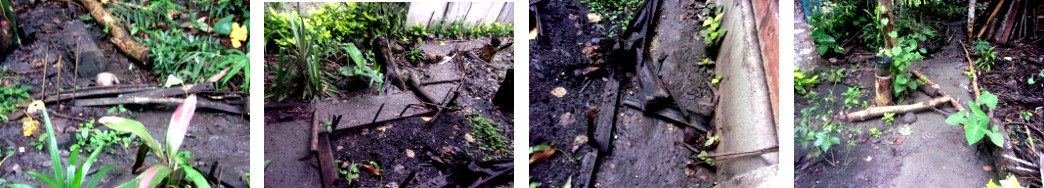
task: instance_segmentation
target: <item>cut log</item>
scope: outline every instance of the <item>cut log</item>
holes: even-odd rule
[[[909,105],[901,105],[869,108],[861,111],[849,113],[842,113],[833,117],[833,119],[844,122],[857,121],[862,121],[881,116],[887,113],[902,113],[919,111],[933,107],[950,101],[953,99],[946,97],[939,97],[925,102],[921,102]]]
[[[111,13],[107,12],[101,4],[95,0],[80,0],[81,4],[87,9],[95,20],[108,28],[112,36],[111,41],[117,48],[131,58],[143,63],[149,63],[148,54],[150,53],[150,49],[134,40],[125,28],[115,20]]]
[[[116,97],[112,98],[86,99],[75,100],[73,102],[73,106],[107,106],[125,104],[161,104],[177,106],[183,103],[184,99],[178,98],[157,98],[135,97]],[[200,108],[216,110],[236,114],[244,114],[241,109],[231,105],[219,103],[204,99],[199,99],[198,106]]]

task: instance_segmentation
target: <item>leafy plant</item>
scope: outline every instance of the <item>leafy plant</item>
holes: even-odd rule
[[[351,59],[352,62],[354,62],[354,66],[346,66],[342,67],[339,71],[346,76],[353,77],[358,76],[370,78],[369,85],[373,86],[374,82],[380,85],[383,83],[383,73],[380,72],[380,66],[376,66],[376,70],[369,64],[369,60],[373,59],[373,54],[370,50],[364,58],[362,53],[355,45],[351,43],[347,43],[345,48],[347,53]],[[381,90],[380,88],[377,90]]]
[[[881,119],[885,121],[887,125],[892,125],[893,122],[895,118],[896,113],[884,113]]]
[[[280,54],[280,61],[285,60],[288,56],[292,65],[292,77],[283,79],[295,79],[299,76],[303,77],[304,83],[301,98],[316,98],[331,95],[335,95],[339,93],[335,87],[330,86],[330,79],[324,75],[325,73],[320,70],[320,61],[324,55],[319,44],[312,37],[317,35],[316,31],[309,30],[300,15],[295,17],[295,19],[289,19],[290,33],[277,33],[284,38],[292,40],[295,44],[288,48],[288,54]],[[285,92],[294,86],[280,86],[272,88],[273,93],[283,93],[283,95],[289,95]],[[293,14],[299,14],[297,11]]]
[[[860,106],[861,102],[865,103],[865,101],[860,101],[859,99],[863,94],[863,93],[862,89],[857,86],[851,86],[853,87],[849,87],[847,91],[840,95],[847,96],[844,101],[844,107],[845,109],[849,109],[852,107]]]
[[[182,104],[177,107],[172,117],[165,136],[167,141],[163,144],[158,143],[142,124],[135,120],[111,116],[103,117],[97,121],[115,131],[128,132],[135,135],[141,139],[163,165],[157,164],[150,167],[143,173],[133,180],[125,183],[118,187],[131,186],[135,186],[139,187],[150,185],[149,187],[154,187],[165,179],[171,178],[166,175],[181,169],[184,178],[190,181],[197,187],[210,187],[203,175],[193,168],[188,161],[192,156],[192,153],[188,151],[179,151],[181,145],[184,140],[186,134],[197,104],[197,98],[194,94],[186,98]],[[136,161],[144,161],[144,158],[137,158]],[[172,181],[170,183],[177,183]]]
[[[845,71],[848,69],[844,68],[840,68],[832,71],[825,71],[823,74],[827,81],[829,81],[836,84],[846,77],[846,75]]]
[[[79,134],[74,135],[77,142],[72,145],[89,150],[93,150],[93,148],[108,146],[113,144],[122,143],[124,147],[129,147],[129,143],[133,141],[133,137],[123,136],[111,130],[99,130],[94,128],[95,119],[92,119],[86,123],[81,123],[79,126],[80,130]],[[110,148],[107,152],[112,153]],[[90,134],[93,130],[94,134]]]
[[[109,171],[113,169],[116,165],[108,165],[104,166],[94,174],[88,182],[87,175],[97,156],[104,146],[95,148],[89,157],[82,163],[77,162],[80,149],[77,145],[70,148],[70,154],[67,163],[63,164],[60,158],[54,131],[47,111],[42,101],[35,101],[30,106],[26,113],[34,113],[41,112],[44,120],[48,138],[48,149],[50,157],[53,174],[47,175],[35,172],[29,171],[27,173],[40,179],[43,183],[56,188],[62,188],[69,187],[73,188],[86,187],[96,187],[101,178],[108,174]],[[27,185],[17,185],[20,186],[29,186]]]
[[[425,53],[422,49],[416,48],[411,48],[411,50],[407,51],[406,55],[408,60],[415,63],[422,62],[425,58]]]
[[[153,60],[152,73],[159,75],[168,75],[172,74],[193,82],[207,82],[213,76],[225,72],[225,76],[221,78],[218,86],[226,85],[229,80],[234,77],[243,77],[242,83],[239,89],[248,90],[249,86],[249,58],[243,51],[224,48],[217,39],[209,36],[196,36],[184,33],[179,29],[159,31],[147,31],[151,37],[144,40],[143,44],[152,50],[148,57]]]
[[[869,129],[871,136],[872,136],[876,138],[881,136],[884,133],[876,128],[871,128]]]
[[[993,180],[991,180],[987,183],[986,188],[1023,188],[1023,187],[1018,180],[1018,178],[1013,175],[1009,175],[1006,179],[998,181],[1000,182],[1000,186],[996,185]]]
[[[28,92],[32,87],[28,86],[22,86],[20,87],[0,87],[0,121],[5,122],[9,121],[8,116],[4,115],[18,110],[16,106],[18,103],[22,103],[31,97]],[[4,72],[6,72],[6,67],[4,67]]]
[[[799,68],[795,67],[794,72],[794,81],[795,91],[800,95],[805,95],[807,92],[807,87],[811,87],[819,84],[818,75],[812,76],[810,77],[804,73],[799,71]]]
[[[969,102],[969,110],[963,110],[953,114],[948,117],[945,122],[952,125],[963,125],[965,130],[965,136],[970,145],[982,140],[985,136],[989,136],[991,142],[998,146],[1003,146],[1004,139],[1003,134],[999,131],[999,127],[995,125],[990,129],[989,124],[990,120],[987,114],[981,109],[980,105],[984,105],[989,110],[995,109],[998,102],[998,97],[995,95],[984,91],[978,100],[974,102]]]
[[[704,29],[700,31],[701,35],[704,39],[704,43],[709,45],[716,46],[727,32],[729,30],[726,28],[720,27],[720,21],[724,13],[719,11],[713,18],[704,20],[702,24]]]
[[[994,47],[990,47],[990,48],[984,51],[977,52],[983,56],[982,58],[976,59],[976,66],[981,69],[983,69],[987,71],[990,71],[995,60],[995,54],[997,53],[992,50],[996,48]]]
[[[821,55],[823,55],[831,51],[837,53],[844,53],[844,49],[836,44],[836,39],[830,35],[826,34],[826,31],[822,29],[817,28],[812,31],[811,36],[812,37],[818,53]]]

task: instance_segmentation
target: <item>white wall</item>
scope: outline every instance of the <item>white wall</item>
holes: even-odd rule
[[[409,7],[406,25],[411,26],[418,24],[426,26],[429,24],[435,24],[444,18],[447,22],[462,19],[469,24],[484,24],[498,22],[504,24],[513,23],[513,2],[412,2]]]

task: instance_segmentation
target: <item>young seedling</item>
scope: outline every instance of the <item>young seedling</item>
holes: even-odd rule
[[[960,111],[949,116],[945,122],[952,125],[964,125],[966,138],[970,146],[983,139],[986,135],[990,137],[990,141],[997,146],[1003,146],[1004,139],[1002,134],[999,130],[999,126],[994,126],[990,130],[989,125],[990,120],[986,112],[981,109],[980,105],[984,105],[990,110],[995,109],[998,102],[998,97],[995,95],[984,91],[977,102],[969,102],[969,107],[970,111],[964,110]]]

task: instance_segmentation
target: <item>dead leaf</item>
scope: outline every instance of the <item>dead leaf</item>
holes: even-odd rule
[[[433,117],[422,116],[421,119],[426,122],[430,121],[432,118]]]
[[[359,167],[372,175],[379,176],[381,176],[382,175],[379,169],[378,170],[375,166],[368,164],[360,164]]]
[[[869,156],[863,160],[867,161],[865,162],[869,162],[873,160],[874,159],[870,156]]]
[[[588,13],[587,16],[588,20],[592,23],[596,23],[601,21],[602,17],[595,13]]]
[[[415,154],[414,151],[410,150],[411,149],[406,149],[406,152],[405,150],[407,157],[412,158],[414,158]]]
[[[982,166],[983,170],[986,171],[992,171],[993,167],[992,169],[992,166],[988,166],[988,165],[986,166]]]
[[[382,131],[385,131],[387,128],[387,126],[382,126],[375,128],[376,130],[384,132]]]
[[[33,135],[36,131],[38,127],[39,123],[39,122],[28,117],[24,117],[21,121],[22,122],[23,134],[24,137],[29,137]]]
[[[552,146],[546,149],[539,151],[534,152],[530,157],[529,164],[531,165],[545,161],[550,157],[556,152],[556,146]]]
[[[555,87],[551,92],[551,94],[559,98],[560,98],[567,94],[567,92],[565,88],[561,87]]]
[[[897,145],[901,145],[906,139],[906,137],[904,136],[898,136],[895,138],[895,142]]]
[[[468,134],[470,133],[465,133],[464,137],[467,142],[474,143],[475,141],[475,140],[472,135]]]

